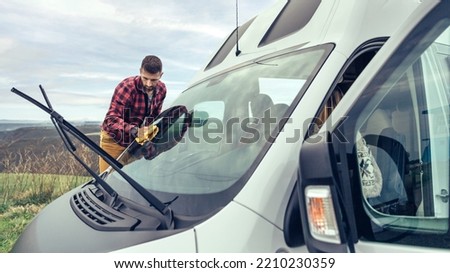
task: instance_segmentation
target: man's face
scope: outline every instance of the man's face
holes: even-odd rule
[[[153,91],[156,86],[158,83],[163,73],[163,72],[154,73],[154,74],[147,72],[145,69],[141,68],[140,71],[140,76],[144,87],[147,92]]]

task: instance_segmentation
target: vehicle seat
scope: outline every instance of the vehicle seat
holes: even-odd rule
[[[289,107],[287,104],[281,103],[276,103],[278,104],[274,104],[270,109],[271,113],[271,116],[277,118],[278,122],[283,117]]]
[[[390,110],[386,109],[377,109],[372,115],[367,122],[367,127],[364,133],[364,139],[371,149],[382,175],[383,182],[383,186],[379,197],[368,198],[368,202],[376,209],[386,214],[399,215],[415,215],[415,207],[408,197],[405,185],[405,175],[407,171],[408,155],[403,145],[405,142],[405,136],[399,133],[393,128]]]
[[[255,118],[261,118],[264,116],[264,112],[268,109],[271,108],[274,104],[272,100],[269,95],[265,94],[259,94],[253,98],[250,102],[250,107],[252,116]]]

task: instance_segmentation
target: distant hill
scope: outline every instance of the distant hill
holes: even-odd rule
[[[5,131],[11,131],[19,128],[26,127],[50,127],[54,128],[52,123],[49,121],[37,121],[29,120],[31,121],[25,120],[0,120],[0,132]],[[101,123],[101,121],[70,121],[70,123],[76,126],[95,126],[99,127]]]
[[[0,131],[0,141],[16,140],[30,140],[44,138],[60,138],[55,128],[52,124],[42,124],[40,125],[35,125],[19,126],[15,129],[6,130]],[[76,128],[85,134],[99,133],[101,127],[97,124],[93,125],[81,125],[75,126]]]
[[[16,121],[4,120],[0,120],[0,132],[5,131],[9,131],[17,129],[23,127],[36,127],[47,126],[51,126],[51,123],[47,122],[31,121]]]
[[[0,131],[0,172],[41,172],[50,173],[73,174],[83,173],[84,169],[75,162],[72,156],[66,150],[54,126],[50,123],[0,123],[0,128],[9,128]],[[73,125],[97,144],[99,143],[99,138],[100,122],[80,122]],[[92,168],[97,170],[98,166],[96,154],[83,147],[73,136],[72,138],[83,155],[83,157]],[[66,173],[69,165],[72,173]]]

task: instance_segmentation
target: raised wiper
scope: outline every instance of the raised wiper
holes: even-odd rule
[[[102,187],[109,195],[111,197],[109,205],[113,205],[118,195],[116,191],[107,183],[94,171],[75,153],[76,149],[75,145],[73,143],[67,134],[66,129],[64,130],[62,126],[64,126],[60,121],[59,123],[57,117],[62,118],[60,115],[51,115],[50,118],[55,128],[62,140],[64,144],[67,149],[74,157],[89,173]],[[51,104],[43,87],[40,84],[39,87],[49,109],[54,113],[55,113]]]
[[[69,151],[74,155],[75,148],[67,134],[68,132],[100,156],[118,173],[150,204],[154,206],[160,213],[166,217],[166,225],[169,227],[173,226],[173,213],[169,206],[161,201],[133,179],[122,170],[123,165],[107,153],[93,141],[71,124],[65,120],[62,116],[53,109],[43,88],[40,86],[41,91],[48,105],[48,107],[22,92],[13,87],[11,91],[32,103],[50,115],[51,119]],[[98,175],[76,156],[75,157],[90,173],[112,197],[116,197],[117,193],[102,179]]]

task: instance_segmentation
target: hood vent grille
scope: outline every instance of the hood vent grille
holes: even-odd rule
[[[79,218],[94,229],[106,231],[122,231],[133,230],[136,225],[139,224],[139,220],[114,209],[108,206],[102,202],[93,194],[89,188],[85,188],[74,194],[70,200],[70,205]]]

